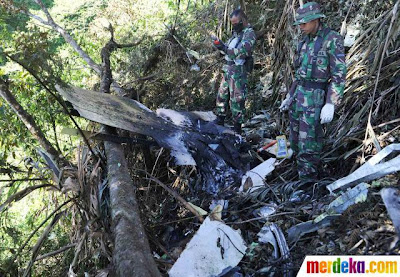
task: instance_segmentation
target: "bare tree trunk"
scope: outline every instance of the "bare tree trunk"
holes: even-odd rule
[[[107,157],[108,172],[112,217],[112,227],[114,238],[113,262],[117,276],[161,276],[154,261],[143,226],[141,222],[136,195],[135,187],[130,177],[123,151],[122,145],[111,142],[105,142],[105,149]]]
[[[119,144],[112,142],[105,142],[104,145],[107,158],[107,162],[110,196],[112,223],[112,228],[114,240],[113,263],[117,276],[161,276],[153,258],[145,231],[140,218],[140,212],[138,206],[135,187],[131,179],[124,154],[123,147]],[[110,65],[110,56],[113,50],[122,46],[117,44],[114,40],[112,25],[110,26],[111,38],[109,42],[103,48],[101,52],[102,60],[100,92],[105,93],[109,93],[112,80],[112,73]],[[108,134],[112,132],[111,128],[103,126],[103,128]]]
[[[58,165],[61,163],[65,163],[65,161],[62,157],[62,154],[57,151],[47,139],[39,127],[34,120],[32,116],[25,111],[23,107],[19,104],[15,98],[9,90],[6,83],[0,79],[0,96],[7,102],[27,128],[31,134]]]

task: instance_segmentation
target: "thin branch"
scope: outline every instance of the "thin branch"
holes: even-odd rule
[[[40,7],[45,14],[49,22],[54,22],[50,14],[45,6],[41,0],[35,0],[35,1]]]
[[[87,63],[97,74],[100,74],[101,72],[100,66],[95,63],[89,56],[78,44],[72,36],[64,29],[56,23],[55,22],[51,16],[47,9],[41,0],[35,0],[36,3],[40,6],[42,11],[44,12],[46,16],[48,21],[44,21],[43,18],[41,21],[38,19],[40,18],[32,17],[35,19],[46,25],[50,26],[60,34],[74,49]],[[30,16],[32,15],[27,14]]]
[[[65,211],[62,211],[54,216],[53,220],[51,222],[46,228],[38,240],[34,247],[32,251],[32,257],[22,277],[26,277],[31,275],[31,270],[38,254],[45,240],[48,236],[50,232],[59,220],[64,213],[65,215]]]
[[[26,181],[39,181],[48,180],[44,178],[30,178],[32,179],[27,178],[25,179],[12,179],[4,180],[0,180],[0,182],[18,182],[23,181],[21,182]]]
[[[57,188],[53,185],[49,184],[39,184],[41,185],[31,186],[30,186],[10,196],[4,203],[0,205],[0,212],[2,212],[7,206],[13,202],[19,201],[32,192],[38,189],[45,187],[50,187]]]
[[[65,251],[71,248],[76,246],[76,243],[71,243],[73,244],[69,244],[57,250],[47,253],[43,255],[38,256],[35,260],[36,261],[48,258],[49,257],[56,255]]]
[[[116,47],[119,48],[127,48],[136,46],[140,44],[144,39],[145,38],[141,38],[141,39],[135,42],[130,43],[126,44],[122,44],[116,43]]]
[[[70,272],[76,264],[78,260],[79,255],[82,249],[83,244],[86,240],[87,236],[87,232],[85,232],[81,238],[79,242],[76,247],[75,254],[72,263],[70,265],[70,270],[69,268]]]
[[[167,186],[155,177],[149,177],[151,178],[146,178],[156,183],[166,190],[169,193],[173,196],[179,201],[191,212],[195,215],[196,215],[200,222],[202,222],[204,221],[203,217],[199,214],[199,212],[194,209],[189,203],[176,192],[172,189]]]
[[[48,20],[47,21],[40,17],[35,15],[24,9],[18,8],[12,5],[9,9],[15,12],[19,12],[25,14],[38,21],[44,25],[49,26],[55,31],[59,33],[64,39],[79,55],[89,66],[93,70],[100,76],[101,74],[101,69],[100,65],[96,64],[92,58],[83,50],[72,36],[63,28],[54,21],[47,9],[41,0],[34,0],[40,6],[42,10],[46,15]],[[122,96],[126,94],[125,90],[115,82],[113,82],[112,87],[118,94]]]
[[[57,149],[61,154],[62,152],[61,147],[60,147],[57,134],[56,128],[56,124],[55,120],[56,120],[54,117],[52,111],[50,114],[51,118],[53,131],[54,135],[55,145]]]
[[[63,207],[74,199],[75,198],[71,198],[63,203],[43,220],[41,224],[33,231],[25,241],[23,244],[14,255],[11,260],[11,261],[15,261],[18,256],[21,252],[26,246],[32,238],[45,223],[57,212]]]
[[[32,115],[27,112],[21,105],[10,90],[8,81],[0,80],[0,96],[8,103],[10,107],[24,124],[30,133],[38,142],[45,150],[49,155],[58,165],[63,164],[67,164],[66,159],[62,155],[50,142],[46,137],[44,133],[38,125]]]

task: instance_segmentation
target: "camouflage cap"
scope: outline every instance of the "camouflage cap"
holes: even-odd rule
[[[298,25],[304,23],[306,23],[318,18],[325,18],[325,16],[321,11],[320,6],[318,3],[314,2],[308,2],[301,7],[297,9],[296,14],[296,21],[292,24],[294,25]]]

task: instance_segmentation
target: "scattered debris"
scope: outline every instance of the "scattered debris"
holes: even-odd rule
[[[245,242],[239,233],[230,227],[219,221],[212,221],[207,217],[176,262],[169,272],[169,276],[173,277],[188,276],[194,277],[217,276],[227,268],[236,266],[241,260],[245,254],[246,248]]]
[[[364,202],[367,198],[368,191],[369,185],[365,183],[361,183],[355,187],[345,192],[340,196],[333,201],[328,205],[324,207],[325,212],[323,213],[313,220],[312,220],[298,224],[292,227],[288,231],[288,237],[290,242],[294,242],[304,235],[318,230],[318,229],[326,227],[330,225],[332,220],[336,218],[342,214],[346,210],[351,206],[357,203]]]
[[[276,162],[276,158],[271,158],[257,166],[246,173],[242,178],[242,183],[240,189],[239,187],[239,192],[250,192],[259,187],[261,187],[265,185],[264,181],[265,177],[275,169],[274,163]]]
[[[312,197],[303,190],[296,190],[290,195],[289,202],[294,203],[299,203],[307,201]]]
[[[350,47],[355,44],[356,38],[360,33],[360,27],[356,25],[348,25],[347,28],[346,34],[344,40],[344,46],[346,47]]]
[[[339,216],[340,215],[336,215],[332,216],[328,216],[317,222],[313,220],[312,220],[295,225],[288,229],[288,239],[289,243],[294,243],[304,235],[310,233],[314,232],[325,227],[330,226],[331,221]]]
[[[368,189],[371,186],[366,183],[361,183],[355,187],[342,194],[342,195],[337,198],[326,207],[326,214],[332,215],[336,214],[340,214],[342,213],[348,208],[352,205],[356,204],[357,203],[363,202],[367,199]]]
[[[260,232],[256,235],[260,238],[257,240],[261,243],[269,243],[273,246],[274,250],[273,251],[273,255],[275,259],[280,259],[284,263],[284,267],[283,276],[292,276],[292,266],[290,260],[290,254],[289,249],[282,231],[275,223],[271,223],[273,224],[268,224],[264,225]]]
[[[214,210],[217,205],[221,205],[223,208],[223,210],[226,210],[228,207],[229,201],[227,200],[212,200],[210,205],[209,208],[211,211]]]
[[[374,156],[367,162],[355,171],[346,177],[342,178],[327,186],[327,188],[331,193],[336,190],[340,188],[345,188],[352,185],[357,183],[366,182],[383,177],[384,176],[395,172],[400,171],[400,155],[386,162],[380,163],[383,159],[387,157],[391,153],[400,151],[400,144],[391,144],[378,153]]]
[[[270,205],[266,205],[258,209],[254,210],[253,214],[257,217],[261,217],[265,219],[268,219],[270,215],[272,215],[276,213],[277,209],[277,205],[275,204],[268,204]]]
[[[269,148],[277,143],[277,141],[275,140],[271,140],[267,142],[267,144],[261,147],[257,150],[257,152],[261,152],[268,149]]]
[[[282,136],[278,136],[276,140],[277,140],[277,148],[276,157],[279,158],[287,158],[289,155],[287,146],[287,142],[286,137],[285,135],[280,135]]]
[[[190,71],[200,71],[200,67],[196,64],[195,64],[190,67]]]
[[[398,236],[400,236],[400,192],[398,189],[392,188],[385,188],[380,191],[384,203],[388,212],[389,215],[395,227]]]

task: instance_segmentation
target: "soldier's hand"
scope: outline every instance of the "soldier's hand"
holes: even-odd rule
[[[213,39],[213,44],[217,49],[221,51],[226,52],[226,48],[227,48],[225,44],[220,40],[218,38],[214,38],[216,39]]]
[[[285,100],[281,103],[280,108],[279,106],[280,111],[285,111],[289,109],[289,107],[291,100],[289,94],[287,94]]]
[[[329,103],[328,103],[324,105],[321,111],[320,120],[321,118],[321,124],[323,124],[331,122],[333,118],[334,114],[334,105]]]

